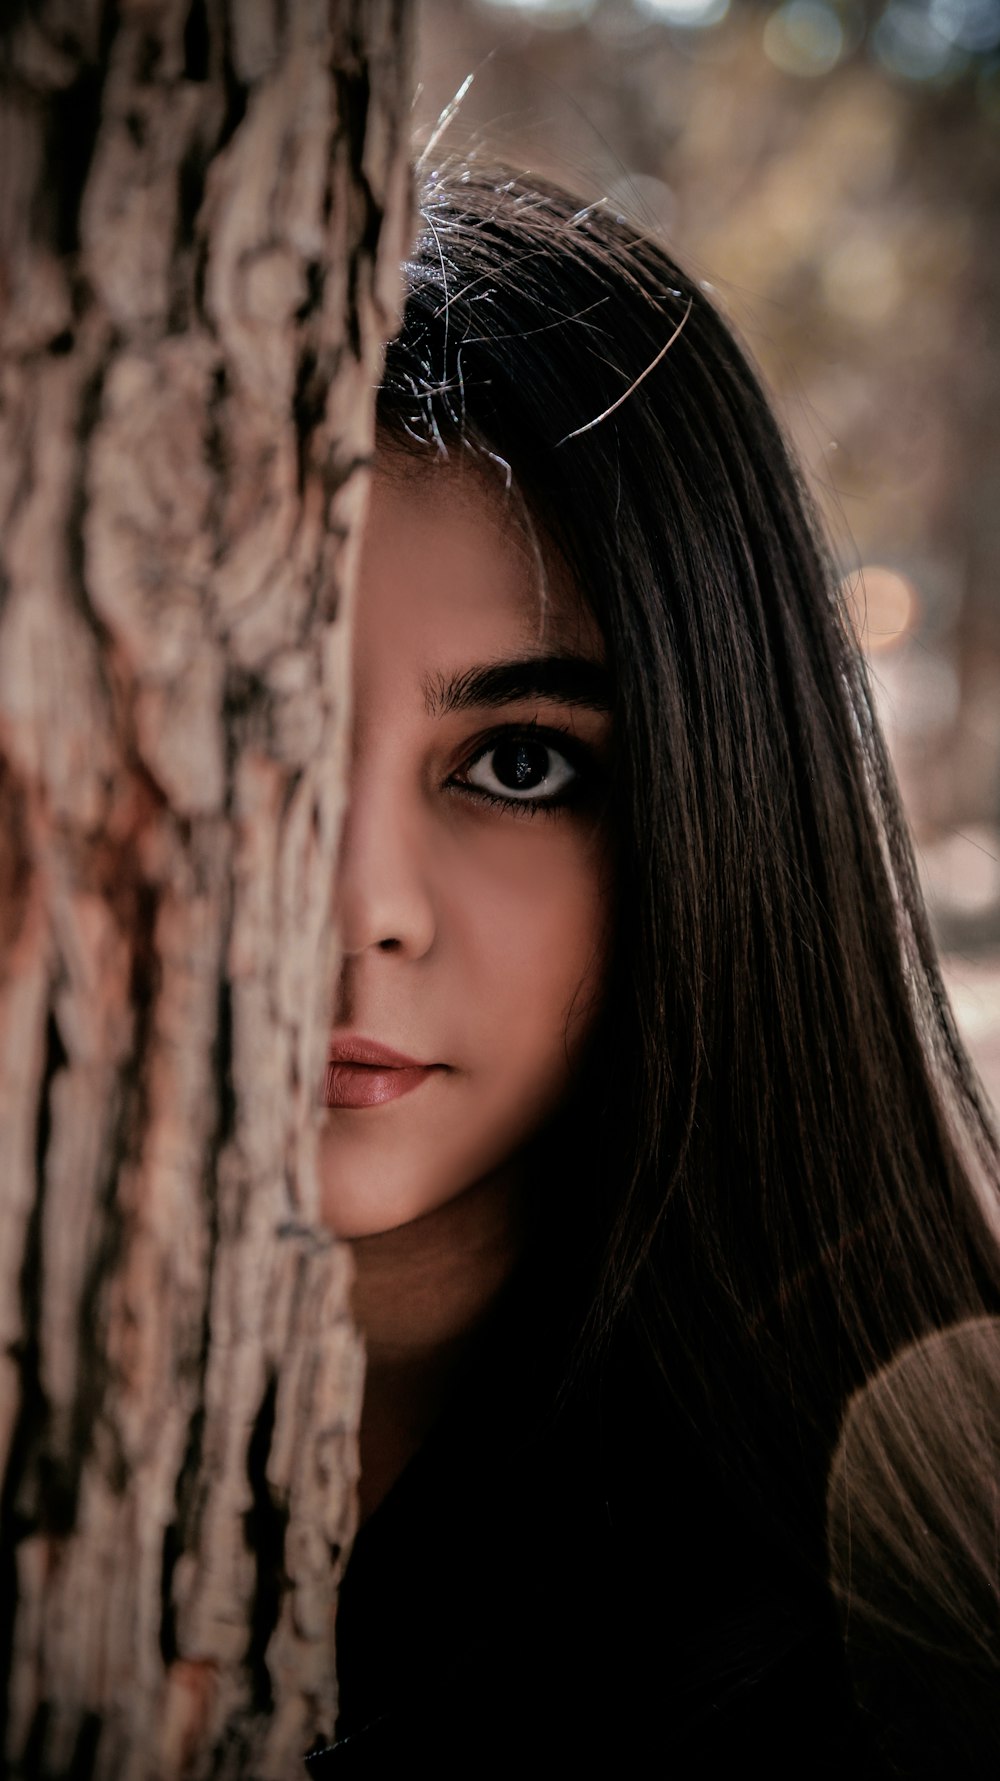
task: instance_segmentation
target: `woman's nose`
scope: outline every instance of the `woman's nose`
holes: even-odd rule
[[[414,959],[423,957],[433,944],[436,927],[435,909],[428,877],[428,859],[422,844],[418,814],[407,806],[407,800],[388,786],[378,787],[368,778],[352,785],[341,838],[337,884],[336,913],[341,947],[346,958],[374,949],[402,953]]]

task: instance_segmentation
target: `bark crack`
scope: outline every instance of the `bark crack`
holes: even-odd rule
[[[383,213],[373,194],[364,166],[364,152],[371,97],[370,77],[367,64],[361,59],[349,71],[337,70],[334,76],[338,106],[350,167],[352,184],[364,207],[364,223],[352,239],[347,271],[348,298],[345,319],[350,349],[356,360],[361,361],[364,356],[361,328],[362,303],[359,296],[361,269],[375,264]]]
[[[108,0],[102,12],[96,58],[84,60],[76,79],[60,97],[58,104],[49,107],[46,143],[46,171],[41,187],[42,203],[51,208],[51,236],[60,255],[74,257],[80,249],[80,210],[101,127],[103,101],[110,68],[110,51],[119,23],[119,0]],[[77,55],[82,54],[78,46],[73,46]]]
[[[21,1389],[20,1406],[11,1441],[9,1458],[0,1499],[0,1677],[9,1675],[18,1602],[16,1559],[18,1544],[32,1528],[32,1521],[45,1520],[38,1508],[33,1519],[26,1512],[23,1489],[32,1462],[42,1446],[48,1410],[41,1383],[39,1317],[45,1175],[44,1166],[52,1126],[51,1099],[53,1079],[66,1063],[66,1054],[50,1004],[38,1102],[35,1147],[38,1190],[26,1228],[23,1260],[19,1280],[23,1339],[11,1357],[18,1365]],[[0,1687],[0,1753],[6,1748],[8,1704],[5,1690]]]
[[[194,82],[206,82],[209,78],[211,41],[206,0],[192,0],[184,30],[184,78]]]
[[[284,1561],[288,1506],[271,1487],[267,1475],[276,1415],[277,1377],[270,1374],[253,1427],[247,1455],[247,1473],[252,1495],[252,1508],[247,1512],[244,1524],[248,1547],[254,1555],[256,1575],[246,1660],[251,1682],[254,1711],[267,1713],[273,1705],[272,1683],[266,1654],[278,1620],[282,1597],[287,1586]]]

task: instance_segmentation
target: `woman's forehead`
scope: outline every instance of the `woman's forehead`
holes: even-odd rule
[[[395,448],[376,456],[361,577],[363,598],[404,605],[415,620],[419,614],[486,632],[493,627],[518,636],[524,647],[603,658],[601,633],[559,551],[533,522],[523,502],[468,453],[426,464]]]

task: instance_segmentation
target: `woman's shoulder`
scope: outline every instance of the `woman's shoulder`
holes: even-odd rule
[[[547,1414],[509,1348],[491,1358],[360,1535],[343,1584],[338,1632],[342,1705],[337,1744],[311,1761],[316,1774],[378,1775],[424,1751],[437,1776],[503,1774],[532,1759],[583,1774],[699,1773],[703,1764],[744,1763],[755,1755],[770,1775],[875,1776],[863,1722],[853,1706],[831,1603],[773,1565],[726,1512],[725,1495],[686,1464],[679,1444],[658,1471],[661,1485],[639,1489],[630,1467],[607,1463],[607,1430],[592,1406]]]

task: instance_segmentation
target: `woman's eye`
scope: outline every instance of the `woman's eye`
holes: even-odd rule
[[[488,796],[508,803],[551,804],[565,801],[567,794],[579,777],[579,772],[563,752],[547,741],[522,735],[496,740],[481,751],[464,771],[461,782]]]

